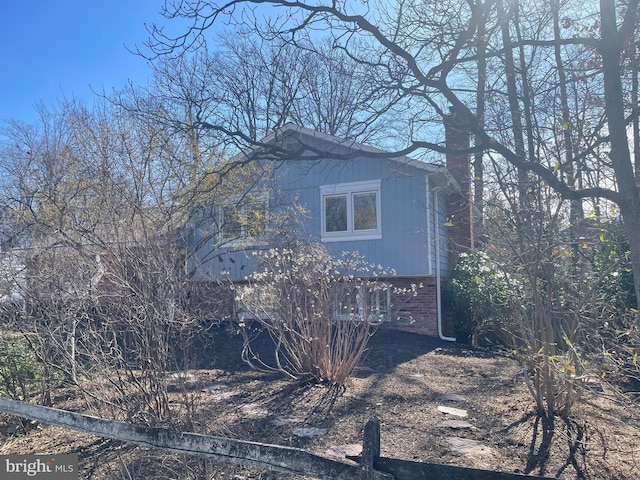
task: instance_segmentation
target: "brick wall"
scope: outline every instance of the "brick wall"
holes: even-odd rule
[[[435,276],[426,276],[413,278],[390,278],[385,280],[392,284],[394,288],[391,297],[393,318],[389,321],[384,323],[380,328],[410,332],[437,337],[437,307],[436,280]],[[234,316],[233,293],[224,283],[212,282],[193,282],[189,302],[192,314],[199,318],[203,318],[218,322],[230,320]],[[417,285],[416,294],[398,292],[398,290],[404,290],[410,293],[412,284]]]
[[[189,311],[195,318],[210,320],[215,323],[231,320],[234,310],[234,295],[229,285],[223,282],[202,282],[194,281],[190,282],[189,295],[187,302]]]
[[[410,332],[437,337],[437,307],[436,280],[435,276],[417,278],[403,278],[389,279],[395,289],[410,289],[412,284],[422,285],[416,292],[416,296],[392,292],[392,306],[393,318],[382,326],[383,328]]]
[[[446,157],[446,167],[450,174],[458,183],[461,189],[459,193],[449,194],[447,209],[448,220],[452,226],[448,227],[450,260],[453,264],[460,253],[474,248],[471,166],[468,150],[470,145],[470,135],[467,127],[463,125],[453,109],[450,115],[446,116],[444,120],[447,152]]]

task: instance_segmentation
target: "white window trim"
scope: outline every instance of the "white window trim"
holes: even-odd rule
[[[321,241],[326,242],[382,239],[381,208],[381,179],[375,180],[325,185],[320,186],[321,226]],[[353,207],[353,194],[375,191],[376,195],[376,229],[354,231]],[[326,232],[326,217],[325,198],[334,195],[347,195],[347,230],[343,232]]]
[[[364,320],[366,316],[365,312],[372,312],[371,305],[367,305],[367,297],[366,286],[360,285],[355,287],[356,291],[357,312],[347,314],[339,312],[339,305],[335,306],[334,314],[337,320]],[[380,296],[384,295],[388,310],[391,309],[391,288],[389,287],[377,289],[375,293],[377,304],[380,300]],[[366,320],[376,323],[391,320],[390,310],[385,314],[379,314],[377,315],[370,313],[371,317]]]
[[[263,192],[258,194],[238,195],[233,198],[233,203],[229,202],[221,207],[218,221],[221,233],[220,238],[224,246],[237,247],[245,247],[266,244],[266,237],[269,227],[268,219],[269,213],[269,198],[268,194]],[[246,208],[246,203],[247,199],[264,201],[267,216],[264,235],[258,236],[252,236],[248,234],[246,225],[241,225],[241,232],[239,236],[235,237],[231,237],[225,234],[224,229],[224,215],[223,211],[224,207],[230,205],[235,207],[239,206],[243,209]],[[241,214],[245,215],[246,211]]]
[[[246,321],[261,320],[268,320],[277,318],[277,314],[275,310],[275,306],[268,301],[269,299],[265,297],[264,285],[238,285],[239,294],[234,297],[233,306],[234,312],[237,319],[242,322]],[[260,307],[253,311],[242,309],[242,302],[239,297],[243,295],[248,295],[243,290],[248,287],[253,288],[254,292],[253,295],[258,295],[258,299],[252,303],[260,304]],[[273,309],[268,307],[274,307]]]

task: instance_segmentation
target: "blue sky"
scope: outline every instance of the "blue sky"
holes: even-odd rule
[[[34,105],[42,101],[45,105],[54,107],[63,98],[77,98],[90,103],[94,97],[90,89],[110,91],[121,88],[130,80],[137,85],[146,84],[150,73],[145,60],[128,52],[125,46],[134,49],[148,38],[144,23],[164,23],[159,13],[163,0],[1,0],[0,5],[0,105],[0,122],[11,119],[31,122],[36,119]]]

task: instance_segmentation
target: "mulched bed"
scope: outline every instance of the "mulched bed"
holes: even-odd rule
[[[640,476],[640,468],[636,461],[640,447],[640,408],[598,385],[584,394],[569,420],[545,420],[534,414],[534,403],[525,386],[519,364],[509,355],[471,348],[413,334],[385,331],[378,332],[371,341],[370,351],[344,389],[288,380],[279,375],[253,371],[240,361],[241,338],[220,328],[202,354],[201,368],[190,371],[187,385],[195,416],[181,427],[198,432],[302,448],[327,456],[357,454],[366,422],[373,414],[381,420],[381,454],[386,457],[570,479],[631,479]],[[301,477],[188,458],[72,432],[59,428],[42,425],[3,436],[1,453],[79,453],[81,461],[80,478],[94,479],[129,478],[213,478],[217,480],[270,479],[297,479]],[[60,391],[56,408],[80,409],[77,395]],[[176,410],[185,402],[176,380],[172,401]],[[267,355],[268,342],[261,347]]]

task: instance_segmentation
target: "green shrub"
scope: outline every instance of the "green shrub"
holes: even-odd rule
[[[29,398],[29,394],[31,390],[35,385],[39,377],[40,368],[36,358],[31,349],[29,344],[23,336],[11,333],[3,333],[0,337],[0,394],[14,399],[25,400]]]
[[[505,324],[511,316],[521,292],[521,283],[511,275],[504,270],[485,253],[481,251],[461,254],[453,269],[447,289],[447,294],[455,321],[456,329],[456,338],[462,341],[470,342],[481,336],[488,340],[496,342],[504,342]]]
[[[602,227],[599,237],[599,245],[595,250],[592,259],[593,279],[596,285],[594,299],[601,307],[599,313],[606,317],[599,320],[608,321],[607,315],[616,318],[627,313],[637,305],[628,242],[624,233],[622,224],[615,222]]]

